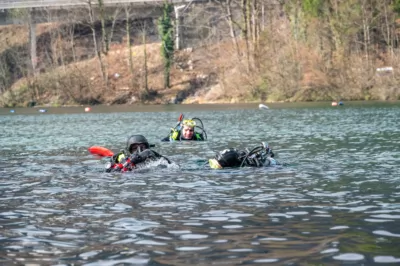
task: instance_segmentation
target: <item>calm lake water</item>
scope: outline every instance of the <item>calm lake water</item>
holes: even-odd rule
[[[269,110],[259,110],[257,104],[237,105],[217,105],[92,107],[91,112],[84,113],[84,107],[68,108],[48,108],[46,113],[39,113],[38,108],[16,109],[12,114],[9,109],[0,109],[0,265],[301,265],[355,265],[400,264],[400,103],[347,103],[340,107],[331,107],[329,103],[307,104],[271,104]],[[88,153],[87,148],[94,145],[103,146],[115,151],[124,148],[126,137],[131,134],[143,134],[156,145],[155,150],[176,162],[168,168],[157,167],[129,173],[103,173],[104,161]],[[284,165],[272,168],[211,170],[203,164],[218,151],[229,147],[252,148],[258,145],[264,140],[273,147],[277,160]],[[208,134],[208,142],[165,143],[159,142],[176,123],[181,112],[187,117],[201,117]]]

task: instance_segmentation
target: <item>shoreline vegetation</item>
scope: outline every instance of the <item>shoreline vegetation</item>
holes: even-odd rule
[[[179,51],[171,38],[175,33],[176,23],[173,10],[165,3],[163,7],[164,17],[158,20],[133,20],[126,5],[121,11],[127,16],[123,19],[101,16],[77,20],[76,17],[61,23],[43,23],[36,26],[37,46],[35,59],[30,57],[29,24],[0,26],[0,106],[5,107],[110,105],[137,104],[190,104],[331,101],[400,101],[399,13],[400,4],[389,5],[382,1],[345,1],[332,6],[324,1],[281,1],[272,6],[268,1],[256,0],[246,8],[235,2],[213,6],[214,13],[204,13],[205,6],[189,6],[180,26],[185,33]],[[230,7],[233,11],[229,16],[210,24],[215,14],[226,14]],[[261,5],[268,20],[254,17],[251,12],[260,11]],[[15,16],[25,17],[24,10],[14,11]],[[269,3],[268,9],[263,8]]]

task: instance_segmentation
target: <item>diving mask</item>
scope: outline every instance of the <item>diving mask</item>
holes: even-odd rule
[[[187,126],[193,128],[196,126],[196,122],[194,120],[188,119],[184,119],[186,120],[183,120],[182,124],[183,126]]]

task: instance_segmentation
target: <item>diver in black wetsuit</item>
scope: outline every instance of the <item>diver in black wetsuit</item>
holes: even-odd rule
[[[168,158],[150,149],[150,147],[154,147],[156,145],[150,145],[146,138],[142,135],[131,135],[127,141],[126,150],[122,150],[118,153],[113,156],[110,161],[106,166],[106,172],[124,171],[130,171],[138,167],[138,165],[144,164],[149,162],[158,160],[163,158],[170,164],[172,163]]]
[[[263,142],[261,146],[256,147],[250,151],[244,150],[238,150],[234,148],[230,148],[216,153],[216,155],[213,159],[209,159],[209,166],[213,169],[220,169],[228,167],[261,167],[265,166],[276,165],[277,163],[274,158],[274,154],[271,148],[267,144]]]

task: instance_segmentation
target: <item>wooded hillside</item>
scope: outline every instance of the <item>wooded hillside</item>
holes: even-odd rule
[[[400,100],[399,73],[399,28],[400,0],[386,0],[328,0],[283,0],[279,1],[261,0],[229,0],[190,5],[178,10],[167,3],[160,7],[165,15],[163,19],[134,19],[132,5],[121,6],[111,15],[90,6],[82,10],[86,15],[79,14],[61,23],[40,24],[36,27],[37,43],[36,57],[32,59],[29,47],[29,21],[24,25],[0,27],[0,105],[5,106],[27,105],[30,101],[43,105],[91,104],[160,103],[275,101],[362,100]],[[14,16],[26,17],[26,10],[14,10]],[[176,30],[180,30],[179,47],[177,51]],[[177,12],[181,12],[181,18],[176,20]]]

